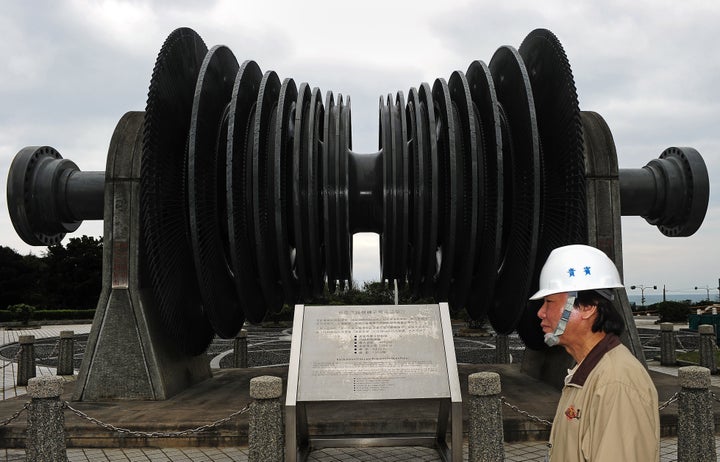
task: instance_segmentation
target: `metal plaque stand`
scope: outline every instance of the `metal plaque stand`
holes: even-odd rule
[[[286,399],[285,440],[287,462],[305,461],[312,450],[333,447],[406,446],[422,446],[436,449],[444,462],[461,462],[463,445],[461,392],[447,302],[436,305],[324,306],[297,305],[295,309]],[[438,403],[438,419],[435,432],[420,434],[387,434],[368,436],[314,437],[309,434],[306,405],[319,402],[338,401],[351,405],[367,400],[401,400],[405,399],[433,400]],[[448,419],[451,424],[451,448],[446,442]]]

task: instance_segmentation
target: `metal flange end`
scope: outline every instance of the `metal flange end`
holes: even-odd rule
[[[706,164],[696,149],[688,147],[671,147],[663,151],[659,158],[651,160],[647,165],[639,169],[620,169],[619,178],[621,198],[621,215],[626,216],[642,216],[649,223],[656,226],[667,237],[687,237],[695,233],[703,222],[707,209],[709,198],[709,179]]]
[[[67,197],[64,193],[70,177],[79,170],[76,164],[62,157],[57,150],[48,146],[28,146],[19,151],[12,163],[9,171],[7,183],[7,201],[12,223],[19,236],[29,245],[47,246],[59,243],[67,233],[75,231],[83,220],[72,216],[72,211],[61,201]],[[103,214],[100,208],[100,219]]]

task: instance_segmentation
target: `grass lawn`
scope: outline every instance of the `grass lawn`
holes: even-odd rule
[[[686,352],[677,352],[677,359],[680,361],[684,361],[699,364],[700,360],[700,354],[698,350],[693,350]],[[720,364],[720,350],[716,349],[715,354],[716,364]]]

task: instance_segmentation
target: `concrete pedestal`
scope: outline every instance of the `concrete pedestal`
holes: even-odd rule
[[[681,389],[678,401],[678,462],[716,462],[713,410],[709,388],[711,383],[710,378],[710,372],[707,368],[694,366],[679,368],[678,378]]]
[[[709,324],[703,324],[698,327],[698,331],[700,336],[700,343],[699,347],[700,357],[700,365],[709,369],[711,374],[717,374],[717,368],[715,355],[716,345],[716,338],[713,325]]]
[[[28,408],[26,448],[26,461],[51,461],[56,462],[67,461],[63,410],[64,404],[59,398],[62,393],[64,381],[62,377],[52,376],[44,376],[30,379],[27,390],[31,398]]]
[[[504,440],[502,414],[500,396],[501,388],[500,375],[494,372],[480,372],[469,375],[468,380],[469,406],[470,419],[468,434],[468,462],[477,462],[504,461]]]
[[[18,360],[18,368],[16,380],[18,386],[27,386],[30,379],[36,377],[36,370],[35,351],[34,347],[35,337],[31,335],[19,336],[19,346],[20,348]]]
[[[250,397],[254,400],[250,406],[249,416],[248,439],[249,462],[283,462],[285,454],[283,408],[280,398],[282,394],[282,378],[273,376],[260,376],[250,380]]]
[[[74,375],[74,331],[61,331],[60,336],[58,354],[58,360],[57,375]]]
[[[677,358],[675,346],[675,338],[674,325],[671,323],[660,323],[661,331],[661,365],[666,366],[675,366],[677,363]]]

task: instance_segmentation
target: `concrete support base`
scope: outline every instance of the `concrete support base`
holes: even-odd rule
[[[121,118],[112,137],[108,157],[105,197],[103,274],[103,286],[73,397],[75,401],[91,401],[107,399],[142,400],[164,400],[193,384],[211,377],[209,362],[206,355],[191,357],[183,354],[168,341],[158,321],[151,291],[141,285],[140,277],[142,261],[140,249],[140,168],[144,112],[129,112]]]

